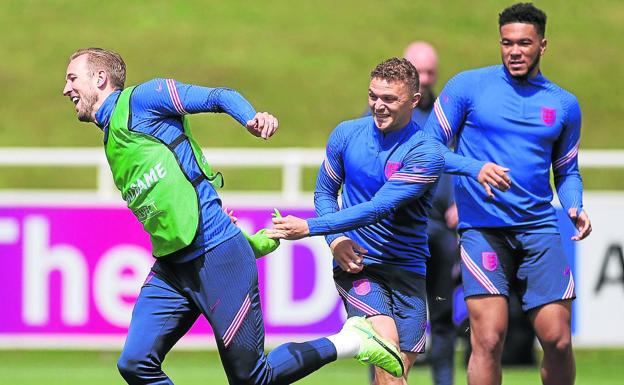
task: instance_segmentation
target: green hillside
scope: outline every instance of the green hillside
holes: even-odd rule
[[[0,4],[0,80],[0,146],[99,146],[102,135],[94,126],[78,123],[69,100],[61,96],[67,56],[77,47],[102,46],[120,52],[128,65],[128,85],[159,76],[171,77],[184,82],[215,86],[228,86],[240,90],[258,109],[271,111],[280,118],[281,128],[274,140],[264,143],[248,135],[228,117],[198,116],[192,119],[195,134],[206,147],[250,146],[301,146],[322,147],[330,131],[339,121],[359,115],[366,106],[368,74],[373,66],[385,58],[400,54],[409,42],[416,39],[430,40],[439,50],[441,59],[440,88],[449,77],[461,70],[499,62],[497,13],[511,2],[493,1],[329,1],[297,2],[284,0],[259,2],[243,1],[20,1],[3,0]],[[584,114],[583,148],[623,148],[624,131],[618,128],[624,117],[624,78],[620,74],[624,54],[621,49],[621,38],[624,34],[624,1],[598,0],[592,3],[559,0],[535,2],[549,14],[547,33],[549,44],[542,68],[545,75],[578,95]],[[608,171],[587,182],[595,188],[624,188]],[[0,187],[25,184],[17,170],[0,170]],[[92,185],[94,177],[79,171],[74,182],[78,187]]]

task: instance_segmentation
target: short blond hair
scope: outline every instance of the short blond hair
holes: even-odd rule
[[[94,74],[100,70],[105,70],[109,77],[110,84],[116,89],[123,89],[126,78],[126,69],[124,61],[118,53],[108,50],[100,48],[91,47],[76,50],[70,57],[68,61],[71,61],[82,55],[87,55],[87,65],[92,74]]]

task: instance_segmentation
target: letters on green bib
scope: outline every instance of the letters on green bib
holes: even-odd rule
[[[134,87],[130,87],[121,92],[109,124],[108,137],[105,146],[106,156],[112,172],[115,183],[127,205],[150,235],[154,256],[159,257],[175,252],[192,243],[197,231],[199,220],[198,195],[195,189],[201,181],[207,179],[219,188],[223,184],[220,173],[213,174],[199,147],[191,136],[186,117],[184,117],[184,133],[169,143],[164,143],[155,137],[130,130],[128,126],[130,107],[130,96]],[[192,180],[186,175],[176,157],[175,148],[186,141],[185,146],[191,146],[195,164],[190,169],[198,175]]]

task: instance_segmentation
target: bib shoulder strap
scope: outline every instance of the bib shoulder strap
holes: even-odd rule
[[[130,97],[135,87],[136,86],[132,86],[127,88],[122,91],[118,99],[114,110],[110,120],[109,129],[128,129],[128,121],[130,113]]]

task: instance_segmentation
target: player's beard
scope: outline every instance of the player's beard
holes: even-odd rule
[[[89,91],[80,96],[80,107],[78,108],[77,115],[78,120],[84,122],[93,122],[93,113],[94,107],[97,102],[98,98],[97,93]]]
[[[432,106],[435,101],[435,95],[431,87],[432,86],[424,86],[419,92],[421,93],[421,97],[419,102],[417,106],[418,109],[425,111],[431,110]]]
[[[539,53],[538,53],[532,63],[528,66],[527,71],[524,75],[515,76],[511,76],[520,81],[526,81],[529,77],[533,70],[539,66],[540,61],[541,57]],[[509,72],[509,68],[507,68],[508,70]]]

